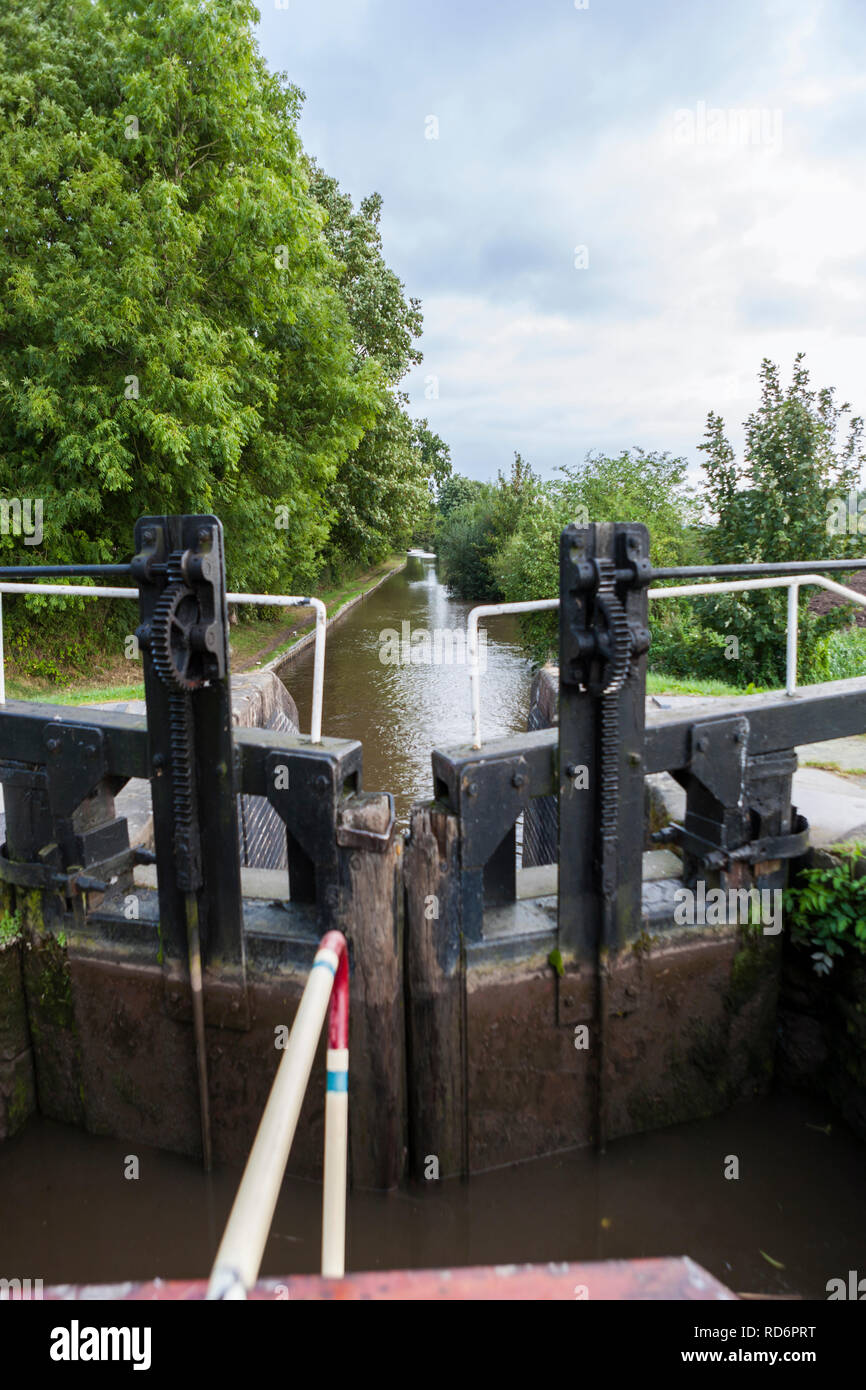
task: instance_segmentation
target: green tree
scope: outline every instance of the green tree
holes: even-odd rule
[[[385,393],[377,422],[341,466],[328,494],[335,518],[327,553],[333,571],[342,568],[348,560],[369,565],[393,549],[401,548],[432,532],[433,486],[436,476],[449,465],[447,445],[428,428],[426,420],[417,421],[408,415],[404,393]]]
[[[422,470],[428,485],[426,501],[422,514],[413,521],[412,539],[417,543],[429,547],[435,544],[437,517],[437,499],[448,484],[452,473],[452,465],[449,447],[438,434],[430,429],[426,420],[417,420],[413,422],[415,437],[415,446],[420,455]]]
[[[109,561],[128,556],[134,519],[143,512],[217,511],[226,523],[230,580],[238,588],[299,590],[314,581],[328,540],[335,504],[332,490],[341,468],[382,414],[387,352],[359,354],[341,291],[339,266],[324,233],[326,214],[313,192],[297,132],[300,92],[266,68],[252,33],[258,14],[250,0],[138,0],[8,0],[0,16],[0,183],[4,188],[0,284],[0,493],[44,499],[44,542],[25,559]],[[20,553],[20,538],[5,536],[0,547]]]
[[[664,453],[645,452],[636,448],[610,458],[598,452],[588,454],[582,467],[562,467],[557,478],[541,486],[532,506],[524,510],[515,529],[497,555],[492,565],[499,592],[510,602],[559,596],[559,536],[569,522],[644,521],[649,527],[652,562],[661,566],[691,560],[694,501],[687,480],[687,461]],[[556,652],[558,639],[557,616],[545,613],[526,617],[521,624],[535,656],[542,661]]]
[[[436,502],[437,513],[442,521],[448,518],[452,512],[476,500],[483,492],[486,485],[480,481],[457,474],[453,474],[444,481],[439,489]]]
[[[519,526],[522,518],[536,505],[540,495],[540,482],[520,454],[515,452],[510,477],[499,473],[495,484],[473,484],[467,479],[454,480],[456,487],[445,486],[440,495],[440,523],[436,533],[440,575],[460,597],[471,599],[498,599],[503,596],[498,571],[498,557]]]
[[[350,197],[311,160],[309,164],[312,193],[327,213],[324,235],[341,268],[339,285],[351,322],[357,368],[374,361],[381,372],[377,422],[341,463],[327,494],[336,519],[328,549],[333,569],[346,559],[372,563],[393,546],[405,544],[430,521],[431,484],[451,470],[447,448],[424,421],[416,422],[407,414],[408,397],[397,388],[408,370],[423,359],[414,342],[423,329],[420,300],[406,297],[403,284],[385,262],[380,231],[381,197],[376,192],[363,199],[356,211]]]
[[[727,440],[723,419],[711,411],[701,449],[705,453],[706,502],[714,524],[706,528],[704,540],[711,563],[774,562],[841,557],[862,543],[828,525],[834,514],[834,504],[856,486],[864,459],[862,418],[850,416],[850,404],[837,405],[833,388],[812,389],[802,353],[797,355],[788,389],[782,387],[777,366],[765,358],[760,369],[761,404],[745,421],[745,452],[740,461]],[[778,685],[784,677],[786,594],[781,589],[709,600],[702,603],[702,621],[707,632],[737,638],[738,663],[717,661],[717,674],[745,681]],[[826,675],[826,643],[831,629],[843,615],[818,620],[808,612],[809,589],[800,593],[800,676],[814,679]]]

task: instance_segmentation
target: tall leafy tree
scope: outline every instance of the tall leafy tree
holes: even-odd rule
[[[701,449],[705,454],[706,500],[713,522],[704,532],[707,551],[713,563],[804,560],[840,556],[862,547],[862,541],[830,525],[837,504],[856,486],[864,460],[862,419],[852,415],[849,403],[837,404],[833,388],[813,389],[802,352],[795,358],[790,385],[783,387],[777,366],[765,358],[760,369],[760,404],[745,422],[745,454],[739,460],[726,437],[722,417],[710,412]],[[784,674],[785,594],[780,590],[732,596],[703,605],[708,627],[738,640],[739,664],[724,673],[757,682],[778,684]],[[807,639],[801,642],[801,673],[817,678],[824,674],[822,637],[833,623],[813,619],[807,610],[809,591],[800,592],[800,621]]]
[[[542,500],[543,490],[540,480],[520,454],[515,452],[509,478],[499,471],[496,484],[480,484],[459,477],[442,489],[439,499],[439,522],[436,540],[440,561],[440,574],[460,598],[497,599],[505,597],[499,567],[501,554],[511,541],[520,526]]]
[[[590,451],[581,465],[560,467],[557,477],[539,487],[531,506],[522,509],[517,526],[491,562],[500,594],[511,602],[558,596],[559,589],[559,536],[569,522],[642,521],[649,526],[652,561],[658,565],[681,563],[689,559],[694,503],[687,480],[687,461],[680,457],[634,448],[612,456]],[[534,654],[541,660],[555,654],[558,640],[558,617],[543,613],[528,616],[520,621]]]
[[[485,484],[480,481],[455,473],[446,479],[438,491],[436,503],[437,512],[441,525],[452,512],[476,500],[483,492]]]
[[[136,0],[7,0],[0,15],[0,240],[0,493],[44,499],[44,541],[33,559],[108,561],[129,553],[133,519],[142,512],[216,510],[226,522],[231,580],[238,587],[297,589],[313,581],[329,537],[339,471],[383,412],[382,392],[391,379],[384,349],[359,354],[336,263],[297,133],[300,93],[266,68],[252,35],[257,12],[249,0]]]
[[[340,288],[352,326],[357,368],[374,361],[380,370],[379,414],[375,425],[341,464],[328,493],[336,517],[329,552],[335,562],[347,559],[371,562],[393,546],[407,543],[428,519],[432,487],[450,473],[450,451],[424,420],[414,421],[407,412],[408,396],[398,388],[406,373],[423,359],[416,343],[423,325],[420,300],[405,295],[404,285],[385,262],[380,229],[382,200],[377,192],[368,196],[355,208],[351,198],[311,159],[310,172],[311,189],[328,216],[324,234],[341,267]]]
[[[713,562],[779,561],[822,558],[843,551],[842,537],[827,524],[835,502],[856,485],[864,459],[862,418],[850,416],[850,404],[836,404],[834,388],[813,389],[802,353],[795,358],[791,383],[783,389],[777,366],[765,358],[760,369],[761,403],[745,422],[745,452],[740,461],[726,438],[723,418],[711,411],[701,449],[705,455],[706,501],[716,523],[707,532],[706,543]]]

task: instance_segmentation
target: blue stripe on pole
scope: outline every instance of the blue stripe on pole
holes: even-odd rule
[[[336,970],[329,960],[324,958],[320,959],[315,959],[312,968],[323,967],[327,968],[335,978]]]
[[[346,1092],[348,1088],[348,1071],[334,1071],[328,1070],[327,1075],[327,1090],[335,1092]]]

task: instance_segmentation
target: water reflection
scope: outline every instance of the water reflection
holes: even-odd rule
[[[431,748],[469,742],[471,731],[468,669],[461,657],[467,616],[474,604],[453,599],[437,577],[435,562],[410,559],[405,568],[354,608],[328,635],[323,730],[327,736],[360,738],[364,747],[364,789],[393,791],[399,818],[405,822],[412,802],[432,796]],[[482,678],[482,729],[485,740],[526,729],[532,667],[519,644],[517,620],[502,616],[489,621],[486,671]],[[451,630],[442,647],[444,657],[453,642],[454,662],[391,664],[380,657],[394,654],[395,640],[381,635],[390,631],[402,640],[406,621],[412,634]],[[284,670],[283,678],[298,705],[302,729],[309,728],[312,673],[312,650]]]

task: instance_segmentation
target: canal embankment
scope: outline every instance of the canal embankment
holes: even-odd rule
[[[309,606],[286,611],[292,614],[290,621],[277,632],[265,646],[261,646],[250,655],[249,645],[256,640],[252,623],[244,625],[242,639],[234,627],[231,639],[233,672],[273,671],[278,673],[315,644],[315,614]],[[338,588],[311,594],[324,602],[327,610],[327,630],[331,628],[396,574],[405,569],[407,561],[405,556],[394,556]]]
[[[86,676],[76,666],[59,664],[51,680],[22,674],[11,652],[6,653],[6,690],[8,699],[36,700],[73,706],[108,701],[124,702],[144,699],[139,660],[130,632],[121,651],[106,650],[89,662]],[[230,612],[230,647],[233,673],[277,669],[314,645],[314,611],[309,607],[281,609],[254,609]],[[329,627],[406,565],[406,553],[394,554],[376,565],[349,575],[338,583],[315,586],[310,596],[321,600],[326,606]],[[130,626],[134,629],[135,612],[130,607]]]

